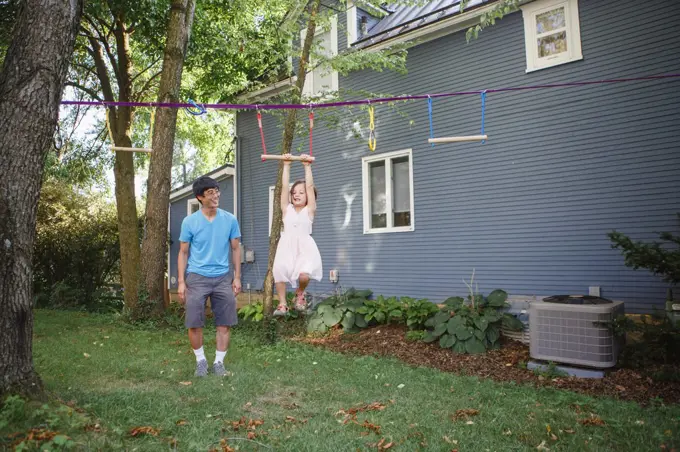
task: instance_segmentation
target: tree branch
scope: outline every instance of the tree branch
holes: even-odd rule
[[[99,30],[93,19],[88,16],[84,16],[86,20],[95,31],[98,36],[98,40],[103,46],[107,56],[114,71],[116,79],[120,81],[120,75],[117,61],[111,50],[107,37],[111,32],[111,28],[109,28],[109,33],[104,34],[104,30]],[[94,19],[99,20],[99,17]]]
[[[85,93],[91,97],[93,99],[99,101],[103,101],[103,100],[98,94],[95,90],[86,87],[78,83],[70,81],[66,81],[66,85],[71,86]]]
[[[137,99],[141,99],[142,97],[147,91],[151,86],[154,81],[162,74],[162,71],[159,71],[159,72],[155,74],[148,80],[146,82],[143,86],[138,92],[133,95]]]
[[[132,78],[131,82],[134,83],[136,79],[142,75],[153,67],[160,61],[162,60],[162,57],[159,57],[152,63]],[[153,77],[155,77],[160,74],[160,73],[155,76]]]
[[[100,45],[99,44],[96,39],[91,38],[90,43],[92,47],[91,51],[91,55],[95,61],[95,65],[97,72],[97,76],[100,81],[105,101],[115,101],[107,68],[105,64]]]

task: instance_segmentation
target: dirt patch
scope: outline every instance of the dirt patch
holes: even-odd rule
[[[339,352],[351,354],[388,356],[395,357],[411,365],[429,367],[458,374],[486,378],[501,382],[513,381],[517,383],[548,387],[553,387],[596,396],[609,396],[617,399],[634,401],[644,405],[657,398],[663,399],[665,403],[680,403],[680,381],[657,381],[632,369],[615,369],[602,379],[581,379],[573,377],[549,378],[526,369],[522,365],[530,360],[529,347],[519,342],[503,338],[501,350],[493,350],[481,355],[461,355],[447,349],[441,349],[436,342],[428,344],[421,341],[409,341],[405,339],[406,328],[399,325],[383,326],[366,329],[357,334],[343,334],[339,331],[335,331],[323,338],[300,338],[296,340]],[[680,364],[676,364],[676,372],[680,373]],[[649,375],[653,374],[652,369],[647,369]]]

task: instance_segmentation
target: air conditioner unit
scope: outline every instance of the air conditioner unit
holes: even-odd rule
[[[624,302],[608,300],[600,297],[577,295],[558,295],[531,303],[530,308],[530,356],[535,359],[599,368],[615,367],[622,344],[622,338],[615,337],[610,329],[603,323],[607,323],[624,313]]]

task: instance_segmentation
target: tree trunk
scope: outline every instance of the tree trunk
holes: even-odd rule
[[[274,204],[273,211],[272,226],[269,244],[268,265],[264,283],[264,293],[263,310],[269,316],[273,311],[273,290],[274,286],[273,265],[277,247],[280,238],[282,225],[282,214],[279,201],[281,197],[282,183],[283,161],[279,161],[277,177],[273,199]],[[311,6],[311,10],[298,68],[296,85],[292,95],[291,103],[295,104],[300,102],[302,92],[306,78],[306,69],[316,28],[316,17],[319,8],[320,0],[315,0]],[[297,120],[297,110],[291,109],[287,115],[284,130],[282,151],[283,155],[291,152]]]
[[[0,147],[2,154],[0,161],[0,401],[6,394],[41,395],[42,385],[33,365],[32,350],[33,317],[32,306],[32,260],[38,202],[45,156],[50,149],[57,122],[60,102],[82,10],[82,0],[24,0],[21,5],[11,44],[7,52],[0,78]]]
[[[177,109],[161,109],[157,110],[153,134],[150,168],[148,182],[145,224],[145,232],[142,244],[142,254],[145,258],[142,263],[142,275],[150,303],[155,306],[158,313],[164,310],[164,280],[168,233],[167,234],[168,220],[169,196],[171,185],[171,173],[177,117]],[[183,65],[192,25],[195,6],[194,0],[172,0],[158,101],[166,103],[178,103],[183,69]]]
[[[139,224],[136,207],[134,153],[126,151],[118,151],[115,156],[114,169],[115,192],[117,211],[121,260],[121,276],[123,288],[125,308],[131,313],[136,313],[139,296],[140,244]],[[119,96],[119,101],[128,102],[132,100],[132,66],[129,42],[130,34],[126,26],[124,13],[111,11],[115,14],[116,25],[114,31],[118,59],[118,66],[117,77]],[[115,145],[123,147],[132,147],[132,123],[135,110],[131,107],[120,107],[116,109],[115,119],[112,123],[112,133]],[[107,96],[113,100],[113,94]],[[100,77],[101,82],[105,80]]]

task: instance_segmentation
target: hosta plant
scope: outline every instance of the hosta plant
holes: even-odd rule
[[[357,309],[357,313],[363,315],[368,324],[383,324],[392,322],[396,323],[400,323],[403,321],[404,313],[404,305],[395,297],[386,298],[381,295],[374,300],[366,300],[361,307]]]
[[[408,297],[402,297],[400,300],[403,306],[405,312],[406,324],[410,330],[419,330],[423,329],[425,323],[433,314],[437,313],[439,309],[437,305],[425,299],[416,300]]]
[[[309,316],[307,326],[308,332],[325,332],[334,327],[341,326],[346,331],[354,331],[358,329],[367,327],[368,323],[362,314],[358,312],[367,300],[373,293],[369,290],[358,291],[352,288],[344,293],[329,297],[317,305],[315,311]]]
[[[458,296],[447,299],[437,313],[426,321],[424,325],[428,328],[424,338],[424,342],[433,342],[437,340],[442,348],[449,348],[458,353],[483,353],[490,349],[496,349],[500,347],[500,341],[501,327],[504,326],[509,329],[518,331],[523,328],[523,323],[510,314],[501,312],[502,308],[509,306],[506,302],[508,295],[504,290],[495,290],[486,297],[478,293],[468,296],[466,300]]]

